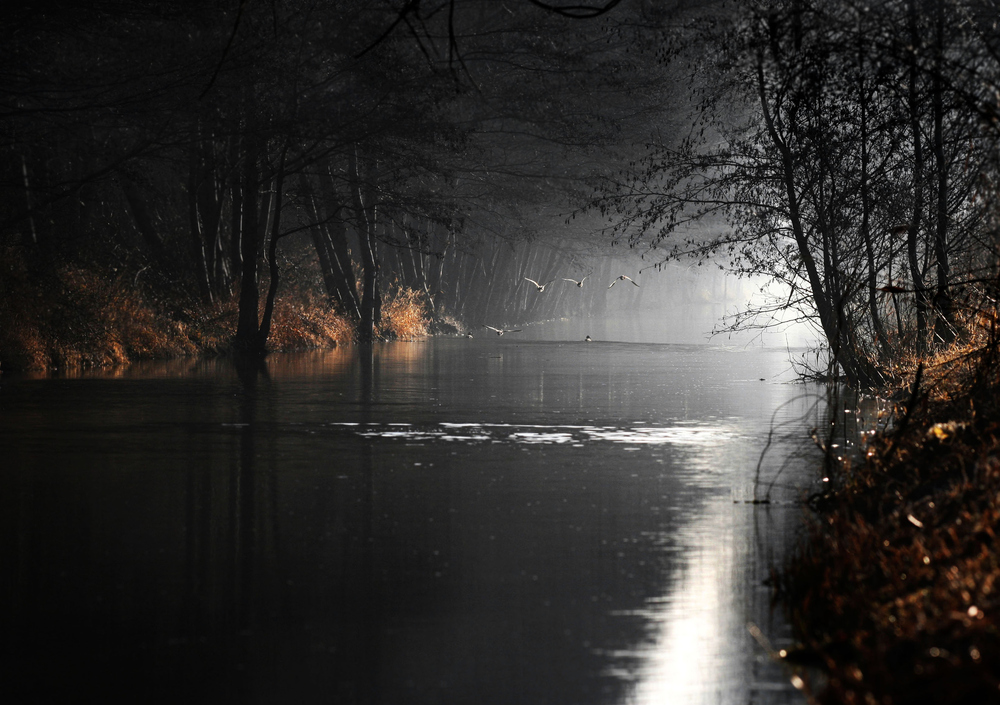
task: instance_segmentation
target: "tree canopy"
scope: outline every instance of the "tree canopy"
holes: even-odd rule
[[[958,317],[971,315],[993,296],[996,257],[992,189],[996,174],[998,57],[996,34],[985,3],[896,1],[869,3],[795,1],[787,4],[749,3],[729,23],[702,26],[698,41],[671,49],[670,60],[689,56],[695,79],[693,131],[683,139],[656,143],[623,177],[607,181],[595,202],[614,231],[634,245],[654,249],[663,256],[724,257],[737,273],[768,276],[786,285],[788,296],[774,305],[796,308],[821,331],[842,371],[853,383],[878,384],[893,360],[955,339]]]
[[[482,0],[398,3],[235,0],[217,3],[107,2],[82,3],[50,2],[4,11],[0,102],[6,158],[0,174],[0,243],[32,272],[53,271],[67,262],[84,262],[128,273],[175,308],[239,300],[234,344],[247,352],[266,350],[281,269],[283,242],[309,242],[328,302],[354,320],[360,340],[377,337],[386,285],[394,280],[424,291],[433,310],[464,283],[463,299],[472,296],[475,265],[492,256],[490,243],[529,238],[553,204],[580,198],[585,177],[606,162],[629,127],[646,122],[663,95],[655,78],[662,67],[640,63],[632,53],[653,40],[662,12],[612,3],[498,3]],[[431,276],[434,260],[446,268]]]

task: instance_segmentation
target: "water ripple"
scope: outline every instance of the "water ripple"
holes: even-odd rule
[[[452,442],[502,442],[537,445],[542,444],[578,446],[583,443],[606,442],[636,446],[651,445],[711,446],[736,438],[738,434],[732,430],[721,426],[691,425],[680,424],[674,425],[616,427],[612,426],[469,423],[444,423],[427,427],[396,423],[392,424],[376,424],[336,423],[331,425],[351,428],[355,434],[368,438],[403,439],[410,441],[438,440]]]

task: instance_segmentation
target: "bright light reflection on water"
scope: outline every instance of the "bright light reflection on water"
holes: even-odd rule
[[[739,631],[728,608],[728,597],[737,591],[730,568],[736,556],[732,540],[722,540],[718,533],[719,522],[728,519],[717,510],[714,516],[704,517],[685,537],[694,545],[687,545],[679,582],[667,599],[652,602],[649,617],[657,626],[651,645],[640,653],[643,658],[635,690],[627,701],[638,703],[747,703],[746,696],[730,682],[734,676],[725,670],[733,655],[733,634]],[[704,540],[713,538],[710,545]]]
[[[410,424],[364,424],[364,430],[357,430],[359,436],[373,438],[397,438],[415,440],[439,440],[459,442],[506,441],[517,443],[545,444],[580,443],[594,441],[655,445],[667,444],[705,446],[724,442],[733,438],[736,432],[723,428],[690,426],[616,428],[612,427],[562,426],[456,423],[443,422],[436,428],[427,429],[415,428],[399,429]],[[357,423],[337,423],[332,425],[349,426],[362,426]],[[457,433],[455,429],[462,429],[463,433]]]
[[[264,373],[235,370],[223,360],[139,366],[112,376],[0,383],[0,507],[3,568],[21,577],[7,583],[1,628],[18,662],[3,672],[28,689],[64,682],[71,693],[94,691],[106,701],[279,703],[617,704],[798,703],[801,699],[746,631],[752,620],[778,648],[789,643],[789,625],[769,608],[768,570],[785,558],[802,522],[801,497],[819,481],[813,459],[795,457],[809,447],[805,429],[816,424],[818,389],[792,384],[785,351],[603,342],[519,341],[443,339],[321,354],[272,356]],[[773,504],[750,505],[758,463],[770,429],[778,431],[760,465]],[[109,694],[109,663],[119,676]],[[65,678],[45,680],[55,665]]]

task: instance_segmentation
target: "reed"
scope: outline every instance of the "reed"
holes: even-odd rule
[[[210,304],[182,300],[153,306],[135,284],[135,275],[77,265],[52,268],[42,275],[30,271],[16,252],[0,252],[0,260],[6,264],[6,276],[0,277],[0,370],[36,371],[114,366],[142,359],[225,353],[231,344],[237,317],[237,304],[234,300]],[[297,350],[332,347],[351,341],[354,331],[349,320],[333,310],[324,300],[305,289],[290,288],[277,299],[269,347],[276,350]],[[406,306],[401,306],[401,318],[405,321]]]
[[[192,354],[197,346],[185,335],[184,326],[145,303],[126,277],[77,266],[62,266],[46,274],[41,283],[28,276],[27,268],[16,267],[17,259],[14,255],[11,276],[4,278],[0,300],[0,365],[4,369],[21,369],[32,370],[114,365],[136,359]]]
[[[292,351],[319,348],[330,348],[349,342],[353,336],[353,326],[347,318],[336,311],[319,297],[308,291],[295,289],[278,298],[276,302],[269,347],[275,350]]]
[[[411,288],[400,286],[390,286],[382,307],[383,321],[380,334],[387,339],[404,340],[411,340],[428,334],[430,322],[428,315],[428,308],[421,293]]]

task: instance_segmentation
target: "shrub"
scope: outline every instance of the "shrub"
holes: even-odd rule
[[[429,323],[426,305],[421,294],[416,290],[405,287],[391,287],[384,299],[382,308],[383,318],[381,333],[384,337],[391,339],[408,340],[427,335]]]

